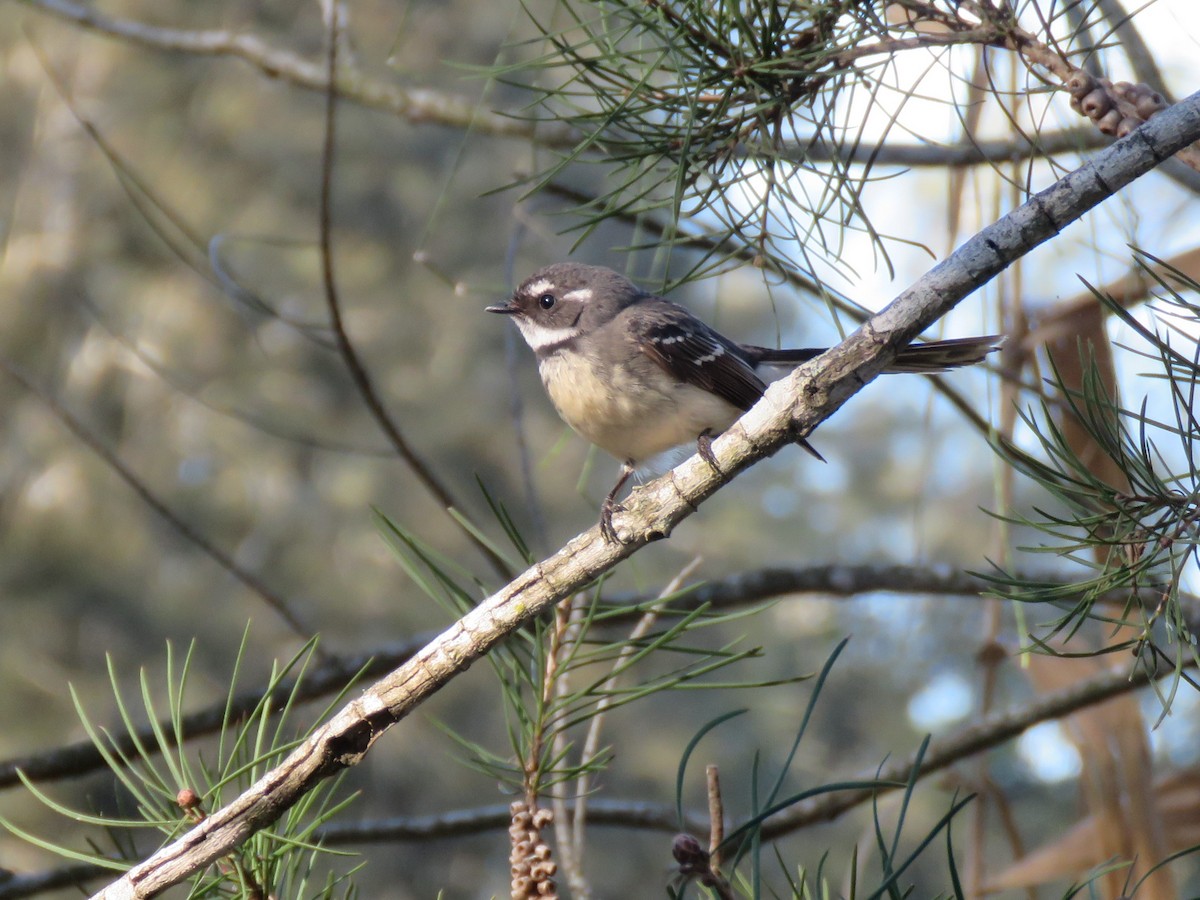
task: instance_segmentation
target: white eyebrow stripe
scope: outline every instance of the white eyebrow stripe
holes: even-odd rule
[[[541,279],[526,286],[526,291],[531,295],[539,295],[545,293],[550,292],[554,286],[553,283],[545,279]]]
[[[563,299],[572,301],[585,302],[590,301],[594,295],[590,288],[581,288],[569,292],[564,295]]]
[[[570,327],[550,328],[523,318],[516,318],[516,323],[527,343],[535,352],[548,347],[568,341],[579,335],[580,329],[576,327]]]

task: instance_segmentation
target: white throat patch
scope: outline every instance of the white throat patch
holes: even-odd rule
[[[570,340],[579,335],[580,331],[579,327],[568,327],[550,328],[518,316],[515,321],[528,345],[536,352],[543,350]]]

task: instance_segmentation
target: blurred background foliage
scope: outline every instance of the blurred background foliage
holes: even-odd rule
[[[69,414],[185,524],[259,578],[332,653],[365,653],[447,624],[449,617],[411,584],[378,531],[375,508],[496,587],[501,583],[479,552],[389,448],[329,342],[316,237],[324,97],[232,59],[161,50],[94,34],[32,2],[5,4],[0,21],[0,273],[4,355],[38,390],[0,379],[0,673],[0,758],[30,754],[83,738],[67,686],[72,684],[94,723],[116,719],[105,656],[132,688],[139,670],[163,674],[166,644],[194,646],[189,704],[222,701],[247,621],[251,622],[244,685],[303,644],[274,611],[161,516],[61,420]],[[353,2],[346,50],[364,77],[419,95],[434,109],[477,111],[482,121],[392,114],[347,100],[340,107],[332,233],[347,330],[405,436],[472,519],[500,539],[479,484],[505,505],[540,555],[592,523],[614,466],[564,429],[541,394],[532,362],[503,324],[481,312],[533,268],[566,256],[616,266],[659,288],[702,259],[686,250],[629,252],[621,248],[651,241],[646,223],[589,219],[556,193],[503,189],[541,170],[548,151],[531,138],[498,134],[490,110],[521,111],[547,73],[506,68],[547,51],[521,4]],[[792,450],[764,463],[718,495],[672,537],[621,566],[606,588],[652,594],[698,555],[697,579],[716,579],[768,565],[897,564],[986,570],[989,558],[1019,568],[1051,565],[1014,555],[1031,534],[985,513],[1027,510],[1046,498],[1028,481],[1007,483],[985,440],[923,378],[879,379],[813,437],[828,466]],[[1022,626],[1011,611],[973,597],[877,592],[856,596],[796,595],[732,626],[765,652],[744,677],[783,679],[818,670],[838,638],[853,636],[829,680],[793,775],[798,783],[861,772],[991,710],[1026,703],[1036,689],[1016,657]],[[861,199],[883,243],[852,233],[839,257],[821,262],[821,279],[874,309],[973,230],[1052,178],[1054,164],[965,168],[875,166]],[[1063,306],[1081,291],[1075,274],[1104,285],[1128,271],[1130,242],[1165,256],[1191,249],[1198,236],[1195,191],[1153,174],[1031,256],[943,322],[947,337],[1004,330]],[[363,792],[350,816],[415,815],[508,801],[495,782],[462,766],[439,721],[477,742],[506,746],[494,675],[477,666],[384,740],[344,783]],[[1079,750],[1054,729],[1001,747],[927,787],[911,814],[928,829],[945,811],[954,788],[1001,798],[959,836],[981,873],[999,872],[1018,851],[1047,843],[1079,818]],[[767,269],[731,267],[673,294],[726,333],[751,342],[826,345],[853,323]],[[616,759],[599,783],[606,796],[672,801],[674,767],[692,733],[746,697],[702,691],[648,700],[611,716]],[[505,891],[508,846],[502,830],[472,837],[364,848],[363,897],[485,897]],[[316,3],[106,1],[109,16],[176,29],[248,33],[319,66],[325,33]],[[793,684],[756,692],[751,715],[709,737],[705,752],[724,769],[731,813],[738,814],[755,751],[775,761],[793,734],[809,692]],[[659,896],[668,876],[670,835],[596,828],[592,874],[601,896]],[[1163,42],[1162,79],[1179,94],[1194,89],[1196,27],[1169,5],[1145,37]],[[786,853],[814,865],[827,846],[840,878],[871,820],[851,815],[788,839]],[[1196,766],[1196,704],[1188,688],[1151,742],[1156,767],[1167,773]],[[955,143],[962,123],[953,106],[919,105],[889,136],[896,144]],[[997,382],[980,369],[947,378],[991,422],[1004,421]],[[18,790],[7,791],[0,811],[36,832],[63,825]],[[99,774],[52,789],[83,804],[114,809],[112,777]],[[21,873],[53,865],[51,856],[0,834],[0,866]],[[522,479],[513,400],[519,398],[536,505]],[[1037,107],[1038,128],[1067,127],[1066,104]],[[595,191],[604,174],[563,170],[572,188]],[[934,859],[916,895],[949,889]],[[1002,115],[991,109],[976,135],[1007,137]],[[1102,68],[1116,77],[1127,61],[1115,39]],[[529,4],[537,20],[554,23],[561,7]],[[1187,864],[1178,873],[1180,897],[1197,893]],[[990,76],[1016,89],[1018,75],[1002,67]],[[999,646],[1006,655],[997,669],[979,663]],[[1136,702],[1123,727],[1140,728]],[[1118,369],[1138,370],[1118,349]],[[685,797],[702,807],[699,783]]]

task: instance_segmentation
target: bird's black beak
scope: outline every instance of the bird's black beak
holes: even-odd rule
[[[520,310],[516,304],[510,301],[508,303],[486,307],[485,311],[493,313],[513,315],[511,314],[517,314]]]

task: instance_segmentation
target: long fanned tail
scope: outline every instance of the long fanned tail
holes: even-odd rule
[[[991,352],[998,350],[1005,340],[1003,335],[989,335],[980,337],[952,339],[912,344],[901,350],[891,365],[885,369],[885,373],[936,373],[982,362]]]
[[[992,352],[998,349],[1004,343],[1004,335],[989,335],[979,337],[952,339],[911,344],[900,351],[894,361],[885,369],[885,373],[916,373],[933,374],[981,362]],[[816,357],[825,352],[825,348],[805,348],[777,350],[758,347],[747,347],[753,363],[769,365],[799,365]]]

